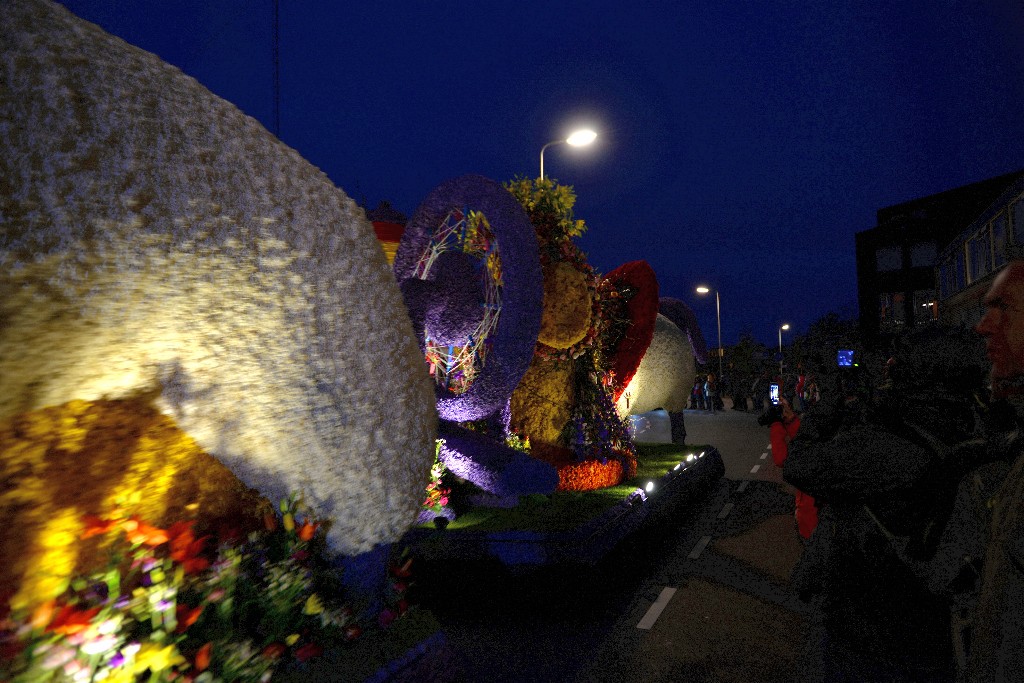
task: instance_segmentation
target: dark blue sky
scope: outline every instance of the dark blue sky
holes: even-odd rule
[[[410,215],[428,191],[443,180],[472,171],[503,182],[517,175],[537,176],[540,147],[585,122],[600,133],[596,144],[584,149],[555,146],[545,153],[545,174],[577,189],[577,214],[590,228],[579,242],[598,271],[607,272],[628,260],[645,259],[655,268],[662,295],[680,297],[694,308],[710,346],[717,339],[714,301],[694,295],[694,287],[704,282],[721,293],[723,342],[733,344],[744,329],[773,346],[782,321],[794,325],[786,340],[829,311],[856,315],[854,233],[874,226],[876,209],[1024,167],[1024,6],[1012,0],[918,0],[900,1],[810,0],[654,2],[467,2],[282,1],[280,12],[281,139],[327,173],[348,195],[373,207],[383,199]],[[74,13],[165,59],[273,129],[272,0],[65,0]]]

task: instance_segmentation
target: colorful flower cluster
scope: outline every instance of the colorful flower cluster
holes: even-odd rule
[[[617,411],[610,390],[602,380],[602,376],[592,353],[577,363],[573,378],[574,383],[572,417],[567,438],[577,462],[592,460],[605,463],[610,459],[632,457],[635,463],[635,451],[627,426]]]
[[[86,520],[84,537],[122,535],[120,544],[110,538],[111,563],[105,570],[73,580],[66,593],[29,610],[13,611],[0,617],[0,679],[16,681],[109,681],[122,683],[176,681],[211,683],[218,681],[266,681],[275,672],[317,656],[327,647],[359,637],[362,631],[349,608],[325,597],[341,594],[338,574],[323,554],[323,526],[307,514],[295,496],[281,503],[281,514],[267,514],[263,531],[251,533],[245,540],[194,535],[192,522],[179,522],[164,530],[124,514]],[[408,584],[408,562],[392,572],[397,599],[378,619],[384,627],[409,608],[403,594]]]
[[[564,186],[549,178],[528,179],[516,178],[505,185],[522,205],[536,231],[541,265],[546,279],[558,276],[560,266],[570,266],[584,279],[591,310],[581,317],[578,308],[578,297],[558,300],[548,295],[560,289],[545,281],[544,314],[549,325],[560,325],[571,318],[585,330],[580,339],[567,346],[552,346],[539,341],[534,354],[543,359],[571,360],[579,357],[587,350],[593,347],[600,332],[601,316],[599,285],[600,278],[572,238],[582,235],[587,229],[584,221],[574,218],[572,210],[576,197],[571,186]],[[540,337],[559,337],[543,330]]]
[[[435,454],[435,461],[431,469],[430,483],[426,486],[426,497],[422,505],[424,510],[438,514],[442,513],[444,507],[448,504],[451,491],[449,487],[444,486],[442,479],[447,470],[444,464],[440,459],[440,449],[444,443],[444,439],[438,439]]]

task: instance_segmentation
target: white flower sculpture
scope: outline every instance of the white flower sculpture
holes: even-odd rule
[[[621,415],[634,415],[661,408],[670,412],[677,412],[686,408],[695,373],[695,362],[693,349],[685,333],[665,316],[658,313],[655,325],[654,337],[635,374],[616,404]]]
[[[69,400],[144,394],[243,481],[275,501],[299,490],[319,516],[334,519],[328,540],[339,553],[356,554],[398,539],[415,520],[433,460],[436,419],[433,391],[396,284],[365,214],[323,174],[253,120],[176,69],[81,20],[49,0],[4,0],[0,5],[0,367],[0,418]]]

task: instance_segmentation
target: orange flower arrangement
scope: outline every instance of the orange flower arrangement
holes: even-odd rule
[[[557,491],[589,491],[618,485],[624,480],[636,475],[637,463],[634,453],[626,451],[616,452],[620,458],[608,458],[607,462],[591,459],[580,462],[571,462],[571,455],[567,450],[560,454],[549,452],[543,456],[545,460],[556,466],[559,476]],[[627,464],[624,470],[623,461]]]

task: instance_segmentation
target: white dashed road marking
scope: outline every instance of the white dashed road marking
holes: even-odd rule
[[[760,458],[761,460],[765,460],[767,458],[768,454],[769,453],[765,452],[761,454]]]
[[[756,465],[751,469],[751,473],[754,474],[758,472],[760,468],[760,464]]]
[[[730,513],[734,506],[734,502],[727,502],[723,507],[718,516],[718,519],[724,519]]]
[[[750,480],[743,480],[740,484],[737,490],[739,492],[744,492],[746,489],[748,485]]]
[[[659,596],[647,611],[643,618],[642,618],[635,628],[648,630],[652,628],[660,615],[676,592],[676,588],[668,587],[664,587]]]
[[[697,559],[713,538],[710,536],[704,536],[698,542],[688,555],[688,559]]]

